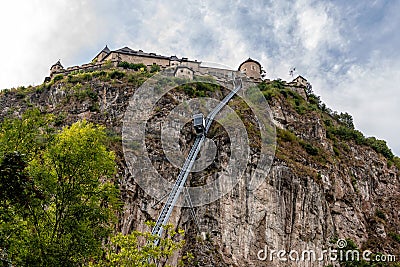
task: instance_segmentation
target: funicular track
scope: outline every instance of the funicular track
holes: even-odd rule
[[[198,134],[193,145],[179,174],[177,179],[170,193],[169,193],[167,201],[166,201],[158,218],[156,224],[152,230],[152,234],[157,236],[161,239],[163,232],[163,225],[166,225],[168,223],[170,216],[183,188],[185,183],[199,152],[213,121],[215,117],[219,112],[229,101],[242,87],[242,82],[241,78],[237,78],[233,76],[233,89],[210,113],[205,120],[205,125],[203,133]],[[156,239],[154,242],[155,246],[159,244],[160,239]],[[189,202],[190,207],[190,196],[187,195],[187,199]]]

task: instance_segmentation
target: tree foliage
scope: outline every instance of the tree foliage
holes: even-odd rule
[[[0,265],[27,266],[155,266],[164,265],[169,257],[184,244],[182,231],[174,231],[171,226],[166,226],[167,237],[162,239],[159,246],[152,245],[156,237],[150,233],[135,231],[128,235],[117,234],[110,239],[115,229],[116,215],[120,205],[118,190],[112,181],[116,169],[114,153],[107,150],[108,138],[104,127],[95,125],[86,121],[79,121],[58,131],[54,128],[57,123],[53,116],[43,114],[38,110],[29,110],[19,119],[5,119],[0,126]]]
[[[162,69],[161,68],[159,65],[155,64],[153,64],[150,69],[150,73],[153,73],[158,72]]]
[[[182,239],[184,232],[183,230],[173,231],[173,226],[171,224],[164,226],[164,230],[166,233],[166,237],[161,239],[159,245],[154,245],[154,243],[159,237],[149,232],[134,231],[126,236],[120,233],[111,238],[111,242],[107,248],[105,258],[100,260],[96,263],[92,263],[88,266],[95,267],[122,266],[126,267],[130,266],[135,267],[171,266],[166,264],[168,259],[178,250],[182,248],[185,243],[186,242]],[[187,254],[182,259],[191,260],[191,255]],[[154,224],[147,222],[148,226],[153,226]],[[179,265],[183,264],[181,261]]]
[[[336,119],[345,126],[351,129],[354,129],[353,117],[350,114],[346,112],[345,113],[341,113],[336,116]]]
[[[372,148],[379,153],[380,153],[388,159],[393,159],[394,157],[394,155],[390,148],[387,145],[386,141],[377,139],[374,137],[368,137],[370,138],[366,138],[366,144],[370,146]]]
[[[386,141],[377,139],[374,137],[370,137],[366,138],[360,131],[353,129],[343,125],[339,126],[331,125],[327,125],[327,137],[334,140],[336,136],[343,140],[353,140],[359,145],[365,145],[370,147],[376,151],[376,152],[380,153],[385,157],[390,160],[394,160],[394,155],[390,148],[387,145]]]
[[[38,110],[26,112],[22,119],[5,120],[0,127],[0,188],[2,192],[0,199],[0,248],[8,250],[8,256],[14,265],[31,266],[74,266],[84,263],[87,259],[101,255],[103,242],[114,228],[115,214],[119,204],[118,191],[111,180],[115,172],[114,153],[108,151],[105,145],[105,137],[104,128],[84,121],[78,122],[57,132],[51,127],[52,119],[48,116],[41,115]]]
[[[41,150],[45,148],[54,130],[51,126],[54,119],[52,115],[42,115],[38,109],[32,109],[25,112],[20,119],[5,119],[2,123],[0,129],[0,161],[6,153],[17,151],[26,156],[28,161],[33,155],[37,155]]]
[[[141,69],[145,70],[147,69],[146,65],[145,65],[142,63],[131,63],[124,61],[120,62],[119,62],[117,66],[120,67],[124,68],[125,69],[132,69],[136,71]]]

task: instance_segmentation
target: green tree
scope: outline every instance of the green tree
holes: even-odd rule
[[[370,137],[366,139],[366,144],[370,146],[372,148],[377,152],[380,153],[388,159],[392,160],[394,157],[394,155],[390,148],[387,145],[386,141],[377,139],[374,137]]]
[[[25,218],[29,217],[29,212],[32,206],[32,202],[35,196],[33,193],[37,192],[25,169],[27,165],[23,158],[24,157],[17,152],[5,154],[0,163],[0,247],[0,251],[11,251],[11,253],[18,251],[17,255],[14,255],[14,262],[19,262],[24,255],[28,253],[27,245],[29,234],[26,228],[26,223]]]
[[[37,109],[32,109],[25,112],[20,118],[14,119],[7,118],[0,124],[0,250],[8,250],[8,257],[13,259],[13,263],[21,263],[25,257],[29,254],[29,244],[31,235],[29,222],[38,201],[42,196],[26,169],[30,161],[44,149],[51,138],[51,134],[53,130],[51,126],[52,120],[52,116],[43,114]]]
[[[63,129],[55,138],[53,142],[40,158],[33,160],[28,169],[40,187],[46,194],[46,209],[40,210],[41,222],[35,227],[37,232],[43,234],[37,238],[41,245],[46,244],[46,246],[37,246],[36,260],[45,259],[45,265],[52,266],[62,265],[66,266],[81,262],[88,257],[101,254],[101,244],[103,239],[110,235],[112,228],[112,221],[115,217],[113,211],[117,209],[118,193],[116,188],[110,181],[115,172],[115,157],[113,152],[108,152],[104,143],[106,138],[104,127],[96,126],[85,121],[81,121]]]
[[[337,116],[338,121],[347,127],[351,129],[354,129],[354,125],[352,116],[346,112],[345,113],[341,113],[338,115]]]
[[[130,267],[140,267],[171,266],[169,265],[165,265],[169,257],[171,257],[178,250],[182,248],[185,242],[182,238],[185,231],[181,230],[175,231],[171,223],[170,225],[164,226],[164,230],[166,233],[166,237],[161,239],[158,246],[154,245],[154,241],[158,239],[158,236],[148,232],[133,231],[131,234],[125,235],[119,233],[111,238],[111,242],[107,248],[105,259],[100,260],[96,263],[90,263],[89,266],[94,267],[114,267],[119,266]],[[186,254],[182,259],[179,265],[183,264],[182,260],[188,261],[192,258],[192,254]],[[148,227],[154,226],[154,224],[147,222]]]
[[[15,265],[30,266],[74,266],[82,264],[90,258],[97,257],[102,254],[102,243],[112,233],[119,203],[119,192],[111,181],[116,169],[114,153],[107,150],[104,127],[94,125],[85,121],[80,121],[51,135],[51,121],[36,111],[30,113],[31,117],[26,117],[21,120],[7,120],[1,125],[0,136],[1,144],[0,153],[0,186],[6,193],[0,196],[0,247],[7,249],[9,257]]]
[[[51,137],[54,130],[51,125],[55,116],[42,114],[39,109],[32,109],[26,111],[19,119],[6,119],[1,123],[0,132],[0,161],[6,153],[17,151],[25,156],[29,160],[33,155],[37,155],[40,151],[44,149]]]

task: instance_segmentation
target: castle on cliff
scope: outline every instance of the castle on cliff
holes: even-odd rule
[[[126,62],[130,64],[143,64],[149,70],[154,66],[163,69],[170,67],[175,67],[175,76],[185,78],[191,79],[196,71],[204,74],[228,76],[232,70],[219,68],[202,66],[202,62],[195,60],[190,60],[185,57],[179,58],[175,56],[164,56],[153,53],[147,53],[141,50],[136,51],[128,47],[124,47],[116,50],[110,50],[106,45],[93,59],[90,63],[84,64],[80,66],[74,66],[66,68],[63,67],[60,61],[51,66],[50,71],[50,77],[47,77],[46,80],[51,80],[51,78],[58,74],[68,74],[77,71],[91,71],[104,68],[104,67],[111,66],[117,67],[122,62]],[[249,78],[256,82],[260,82],[265,79],[265,72],[259,62],[253,59],[249,58],[239,65],[238,70],[245,74]],[[306,79],[300,76],[299,76],[288,85],[304,87],[308,84]]]

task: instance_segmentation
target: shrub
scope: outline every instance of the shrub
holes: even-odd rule
[[[126,74],[117,70],[115,70],[113,71],[108,74],[111,79],[120,79],[124,77],[125,75]]]
[[[195,84],[196,86],[196,90],[206,92],[214,92],[215,90],[215,85],[208,83],[200,82]]]
[[[210,93],[215,91],[217,87],[216,86],[218,85],[208,83],[206,82],[199,82],[195,83],[185,84],[181,86],[184,92],[189,96],[194,97],[192,96],[204,97],[208,94],[206,93]],[[163,83],[167,84],[171,82],[167,81],[163,81]]]
[[[67,81],[70,83],[74,84],[78,83],[82,83],[83,81],[82,77],[78,74],[69,74],[67,77]]]
[[[122,61],[124,62],[119,62],[117,66],[120,67],[125,68],[123,69],[128,69],[130,65],[128,62]]]
[[[100,107],[98,103],[96,102],[89,106],[89,111],[94,112],[98,112],[100,111]]]
[[[161,69],[159,65],[155,64],[154,63],[151,67],[150,72],[152,73],[159,72]]]
[[[280,79],[276,79],[278,80],[274,80],[271,82],[271,86],[274,88],[280,89],[284,89],[284,82]]]
[[[332,139],[332,136],[336,136],[344,140],[353,140],[358,144],[365,144],[365,138],[363,134],[359,131],[357,130],[351,129],[345,126],[340,126],[338,127],[332,126],[327,128],[327,136]]]
[[[192,85],[188,84],[185,84],[183,87],[184,92],[188,95],[190,96],[194,95],[195,91],[195,90]]]
[[[17,91],[15,95],[17,99],[23,99],[26,95],[26,93],[22,91]]]
[[[324,120],[324,122],[325,126],[329,127],[333,126],[332,120],[328,119]]]
[[[315,94],[312,94],[308,95],[308,102],[309,100],[310,104],[314,104],[315,105],[320,106],[321,101],[319,96],[316,96]]]
[[[65,77],[63,76],[65,75],[59,74],[55,76],[54,75],[53,81],[54,79],[54,82],[61,80]]]
[[[346,112],[345,113],[341,113],[338,115],[335,114],[334,117],[342,124],[347,127],[351,129],[354,129],[354,125],[352,116]]]
[[[386,216],[382,210],[378,209],[375,211],[375,216],[376,216],[381,219],[384,220],[386,220]]]
[[[87,93],[88,97],[94,101],[96,101],[98,99],[98,95],[97,94],[94,90],[90,89],[87,89]]]
[[[95,77],[99,77],[106,76],[107,74],[107,72],[103,70],[99,71],[96,71],[92,73],[92,76]]]
[[[54,120],[54,124],[55,126],[59,126],[63,125],[65,118],[66,120],[67,114],[63,112],[62,112],[60,113],[56,116]]]
[[[142,232],[135,230],[131,233],[127,235],[119,233],[111,237],[111,243],[105,246],[105,255],[103,255],[96,260],[89,263],[89,267],[126,266],[164,266],[169,267],[166,263],[176,252],[183,248],[185,241],[183,239],[184,231],[179,229],[178,231],[173,230],[173,226],[170,224],[163,226],[166,237],[159,239],[159,237],[149,232]],[[193,258],[192,254],[186,252],[179,261],[178,266],[188,266]],[[159,240],[159,245],[154,245],[155,240]],[[149,226],[155,225],[147,222],[145,223]]]
[[[377,152],[380,153],[388,159],[393,159],[394,157],[394,155],[390,149],[387,145],[386,141],[382,140],[379,140],[374,137],[370,137],[366,139],[366,144],[372,148]]]
[[[195,94],[197,97],[205,97],[206,96],[204,91],[196,91]]]
[[[92,78],[92,74],[90,73],[84,73],[79,75],[83,81],[90,81]]]
[[[264,96],[266,99],[267,100],[272,100],[273,97],[276,96],[276,92],[272,89],[268,89],[270,90],[262,91],[262,92]]]
[[[338,156],[340,155],[340,150],[335,146],[333,146],[333,150],[335,155]]]
[[[280,90],[280,92],[286,99],[288,96],[287,90]]]
[[[400,170],[400,158],[396,156],[393,158],[393,162],[396,167]]]
[[[295,142],[297,139],[296,135],[291,132],[287,130],[277,128],[277,133],[278,139],[279,137],[282,141],[291,142]]]
[[[398,234],[390,232],[388,235],[392,238],[397,242],[400,243],[400,234]]]
[[[142,68],[146,70],[147,69],[146,65],[145,65],[142,63],[130,63],[123,61],[124,62],[119,62],[117,66],[120,67],[124,68],[125,69],[132,69],[136,71],[142,69]],[[157,66],[159,67],[158,64]]]
[[[245,93],[245,97],[250,100],[253,104],[261,103],[265,102],[265,99],[263,95],[256,86],[251,86]]]
[[[313,156],[318,155],[319,151],[318,148],[315,147],[309,143],[301,143],[302,147],[305,149],[308,154],[313,155]]]

